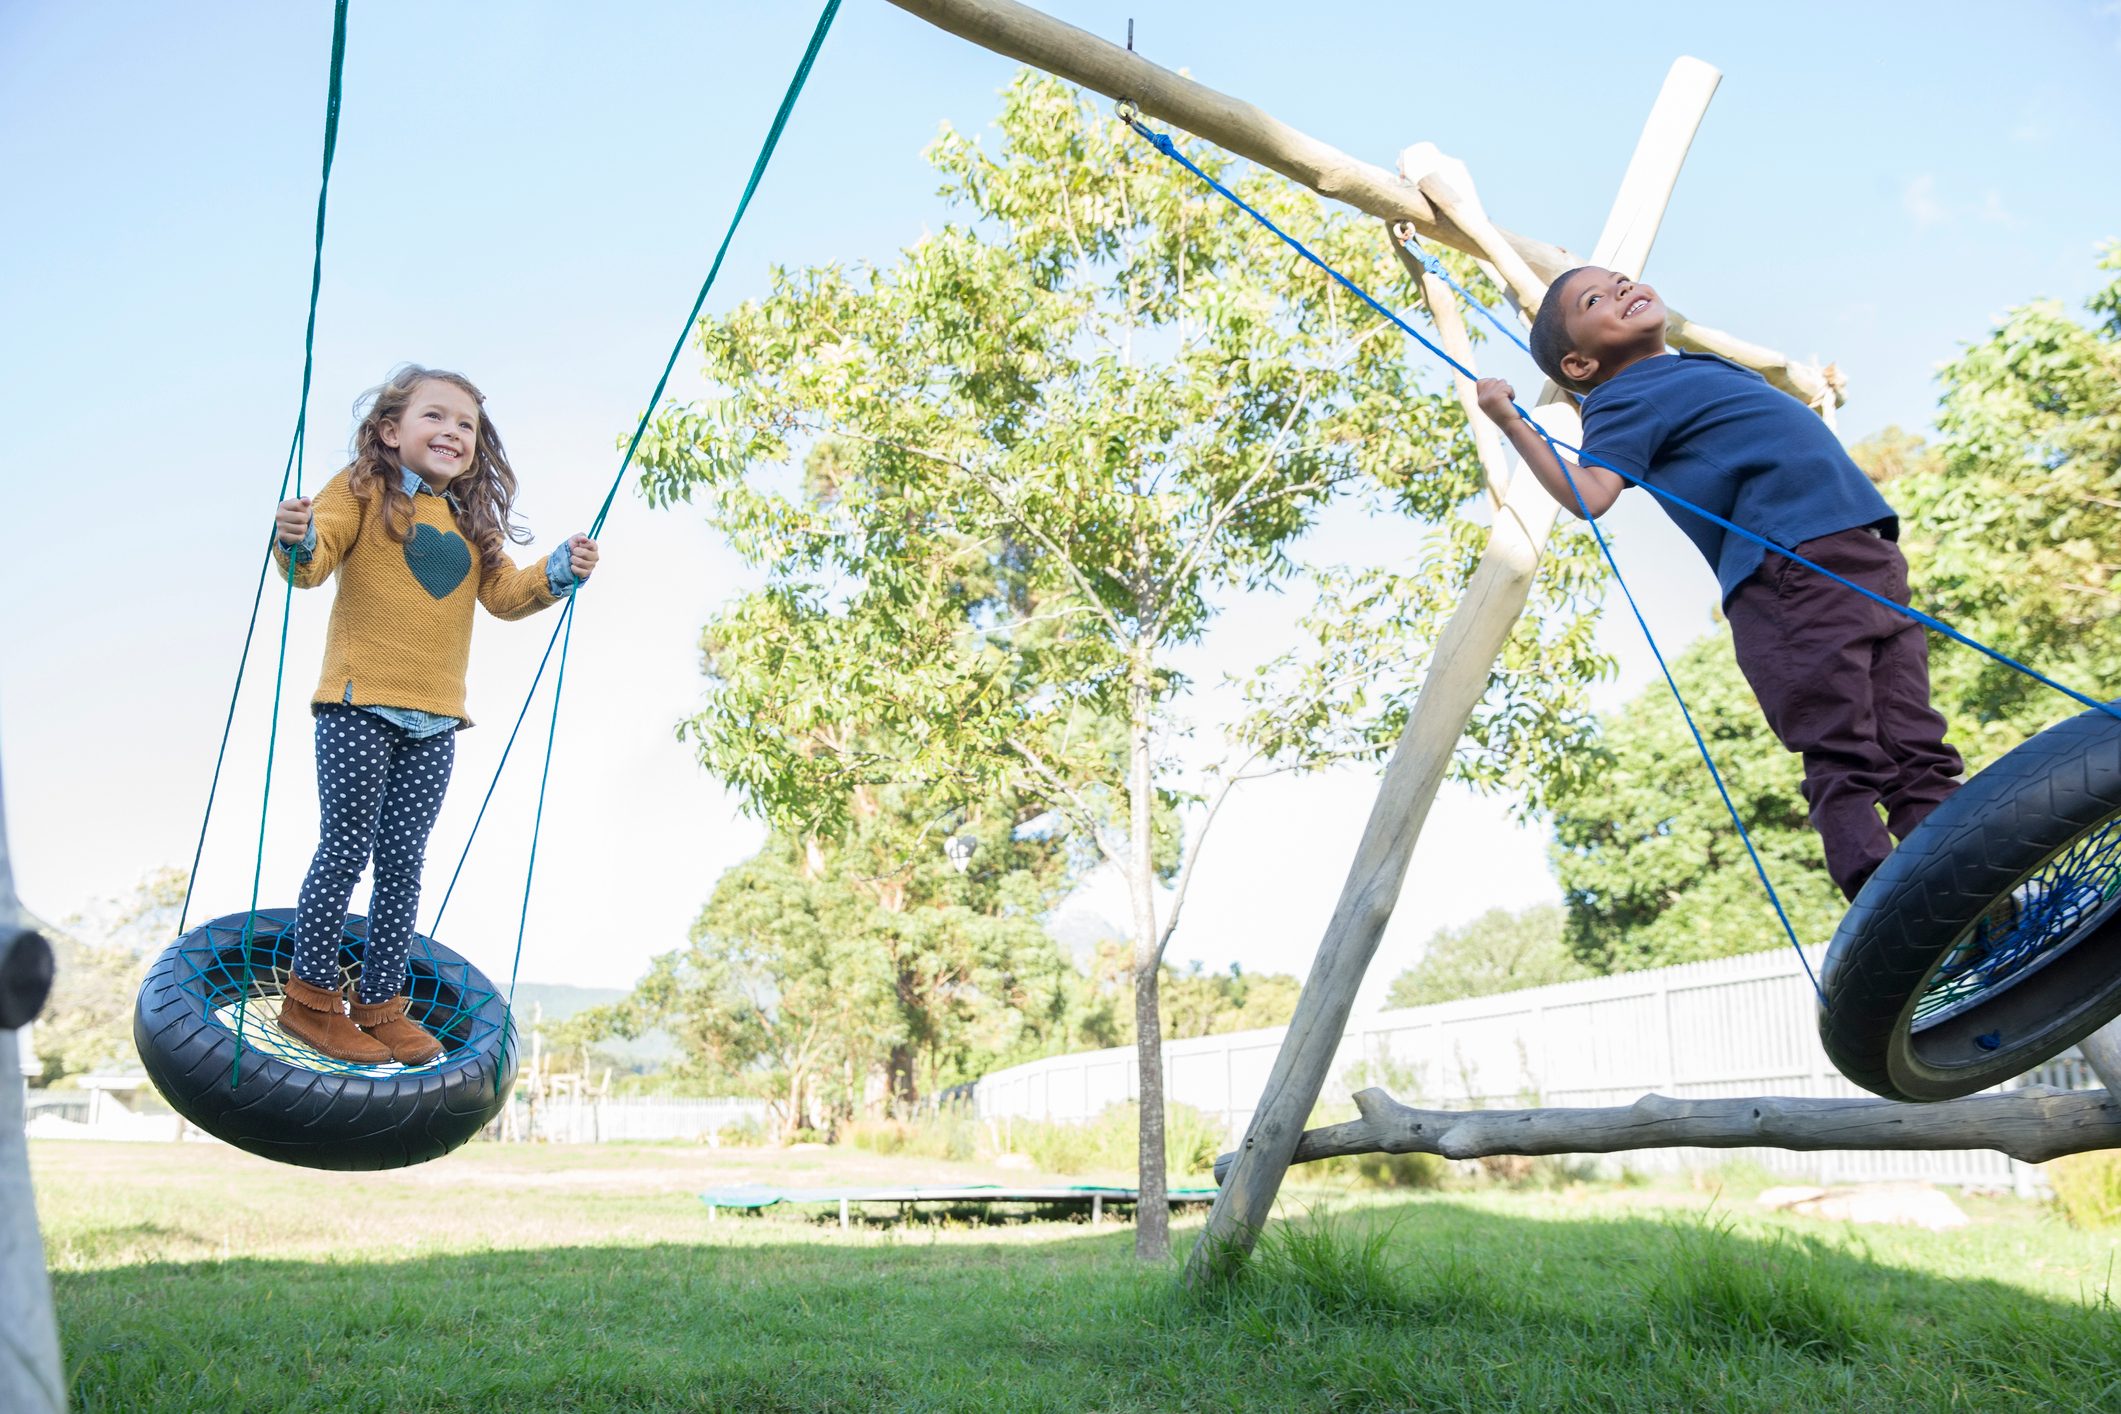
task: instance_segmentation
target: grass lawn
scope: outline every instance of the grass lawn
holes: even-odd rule
[[[1048,1220],[872,1220],[848,1234],[821,1208],[708,1221],[694,1192],[709,1185],[1030,1182],[1039,1174],[842,1151],[477,1145],[413,1171],[350,1176],[279,1167],[221,1147],[39,1142],[30,1146],[74,1405],[82,1411],[1008,1410],[2121,1410],[2121,1310],[2111,1292],[2121,1235],[2077,1232],[2030,1204],[1968,1199],[1971,1227],[1943,1235],[1760,1215],[1741,1196],[1633,1189],[1349,1196],[1297,1191],[1246,1279],[1206,1297],[1183,1296],[1170,1269],[1136,1264],[1127,1225]],[[1181,1251],[1199,1228],[1197,1216],[1178,1225]]]

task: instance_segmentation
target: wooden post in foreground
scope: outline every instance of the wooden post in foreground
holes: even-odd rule
[[[29,1171],[17,1030],[41,1010],[51,979],[50,945],[34,930],[14,891],[6,839],[4,797],[0,797],[0,1409],[12,1414],[58,1414],[66,1405],[51,1293]]]
[[[1440,636],[1408,726],[1387,767],[1360,844],[1259,1104],[1187,1265],[1189,1283],[1222,1274],[1243,1261],[1261,1231],[1334,1061],[1365,972],[1391,916],[1423,822],[1493,667],[1527,600],[1541,551],[1559,508],[1520,462],[1513,473],[1487,547],[1467,592]],[[1648,120],[1592,262],[1638,273],[1648,255],[1673,185],[1720,74],[1698,60],[1675,62]],[[1581,439],[1575,407],[1549,382],[1534,414],[1553,434],[1573,442]],[[1535,307],[1543,292],[1515,291],[1522,306]]]

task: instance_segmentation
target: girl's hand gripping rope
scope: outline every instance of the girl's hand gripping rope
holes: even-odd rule
[[[577,534],[568,540],[570,570],[577,582],[586,581],[598,563],[599,553],[597,542],[585,535]]]
[[[275,520],[277,541],[282,548],[291,548],[300,544],[308,534],[312,517],[312,499],[308,497],[296,497],[281,502],[276,509]]]

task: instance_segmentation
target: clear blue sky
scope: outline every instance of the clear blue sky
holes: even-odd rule
[[[170,6],[16,1],[0,8],[0,162],[12,200],[0,243],[7,556],[0,560],[0,733],[19,886],[32,907],[56,917],[189,855],[258,551],[294,412],[331,15],[324,1]],[[1134,12],[1139,49],[1373,162],[1423,138],[1466,160],[1504,225],[1586,249],[1667,63],[1690,52],[1725,70],[1647,273],[1682,309],[1769,346],[1840,361],[1852,380],[1844,434],[1928,422],[1932,368],[2014,302],[2086,292],[2096,240],[2121,233],[2121,9],[2102,0],[2022,4],[1524,5],[1505,24],[1481,6],[1052,3],[1064,19],[1117,38]],[[522,508],[544,546],[588,519],[690,299],[816,12],[808,5],[355,2],[319,324],[311,486],[337,466],[353,397],[402,359],[464,369],[483,384],[526,486]],[[693,518],[625,501],[606,532],[606,568],[580,618],[525,977],[618,985],[676,943],[715,877],[758,839],[670,734],[698,690],[694,638],[708,612],[744,584],[732,560]],[[879,261],[945,217],[919,153],[942,121],[983,128],[1013,67],[875,0],[848,0],[713,300],[719,309],[759,290],[770,264]],[[1324,920],[1372,787],[1356,775],[1270,785],[1226,818],[1173,955],[1302,970]],[[1536,833],[1512,829],[1498,804],[1447,798],[1376,972],[1388,976],[1435,925],[1551,894]],[[291,901],[315,831],[306,713],[327,598],[298,598],[264,899]],[[545,632],[482,622],[471,680],[474,716],[429,875],[461,839]],[[451,941],[505,970],[534,772],[506,784],[452,920]],[[253,678],[201,888],[209,912],[247,900],[268,680]],[[1676,533],[1639,506],[1618,512],[1622,543],[1675,642],[1706,627],[1713,585]],[[1311,548],[1321,560],[1389,551],[1387,527]],[[1643,681],[1644,656],[1616,626],[1626,689]],[[1286,609],[1235,605],[1231,625],[1286,623]]]

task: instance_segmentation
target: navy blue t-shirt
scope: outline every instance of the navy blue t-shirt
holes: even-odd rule
[[[1755,373],[1714,355],[1684,352],[1653,357],[1632,365],[1588,394],[1581,405],[1585,452],[1785,547],[1856,527],[1876,526],[1887,538],[1898,539],[1898,517],[1817,414]],[[1759,567],[1762,547],[1660,497],[1658,502],[1707,559],[1717,576],[1724,600]]]

